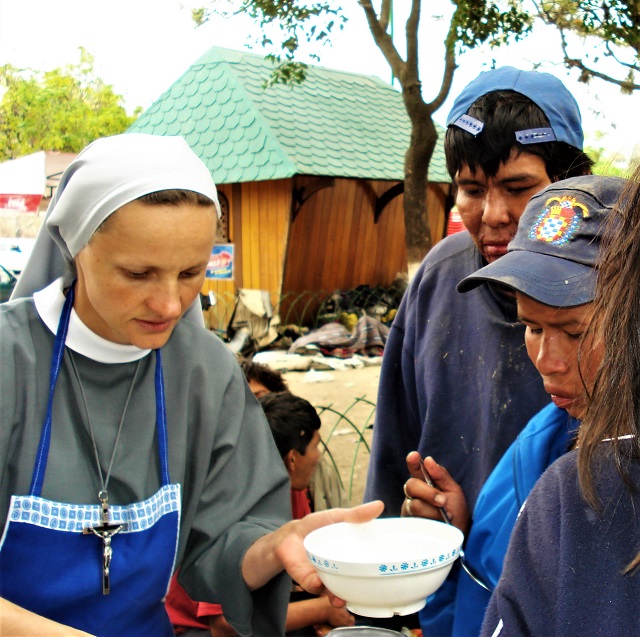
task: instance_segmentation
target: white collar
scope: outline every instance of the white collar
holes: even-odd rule
[[[80,319],[74,309],[72,309],[66,341],[65,345],[75,352],[101,363],[127,363],[141,359],[149,353],[151,349],[141,349],[133,345],[125,345],[112,342],[101,337],[88,328]],[[65,298],[62,287],[64,278],[59,278],[45,288],[37,292],[33,296],[37,312],[42,320],[53,334],[56,335]]]

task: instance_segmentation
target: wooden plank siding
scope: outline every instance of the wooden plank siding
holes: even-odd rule
[[[236,267],[234,280],[216,280],[206,279],[201,292],[206,295],[213,291],[216,301],[215,306],[204,312],[205,323],[209,329],[221,333],[225,332],[230,321],[236,302],[237,281],[239,269],[237,265],[242,259],[242,246],[236,242],[236,233],[241,226],[240,220],[234,215],[235,211],[241,209],[241,197],[238,185],[224,186],[218,186],[218,190],[226,196],[229,206],[229,241],[235,244],[235,251]]]
[[[211,291],[226,304],[232,305],[236,290],[240,288],[269,290],[275,308],[282,297],[283,305],[278,308],[282,318],[290,312],[292,304],[310,304],[309,311],[314,313],[320,301],[299,301],[300,293],[316,294],[318,299],[338,289],[351,289],[359,285],[388,286],[399,276],[406,275],[407,269],[404,230],[403,196],[399,195],[386,204],[376,223],[374,217],[376,200],[398,182],[370,181],[337,178],[313,193],[292,213],[293,190],[313,185],[315,178],[299,176],[293,179],[225,185],[219,187],[229,201],[229,236],[236,249],[235,279],[231,281],[206,280],[203,293]],[[434,244],[445,235],[445,207],[450,185],[430,183],[428,193],[429,216]],[[221,315],[229,317],[230,309],[221,306],[216,323],[224,322]]]
[[[234,298],[237,286],[236,280],[217,280],[205,279],[202,291],[203,295],[212,292],[218,297],[223,298],[227,297]],[[227,197],[229,204],[229,235],[231,243],[236,243],[235,249],[236,251],[235,257],[238,261],[238,245],[235,240],[236,236],[235,231],[238,225],[234,216],[235,209],[240,209],[240,202],[234,199],[234,189],[230,186],[218,186],[218,190]],[[236,264],[236,279],[237,277],[237,262]]]
[[[404,226],[403,199],[402,194],[388,203],[376,223],[374,219],[375,199],[383,195],[396,182],[366,182],[348,179],[336,179],[333,187],[322,189],[303,203],[291,225],[282,288],[282,292],[346,289],[364,284],[372,286],[388,286],[399,276],[407,272]],[[449,188],[449,184],[430,184],[428,196],[429,214],[434,242],[443,237],[445,225],[445,203]],[[299,179],[298,184],[310,183],[309,179]]]
[[[230,186],[221,186],[220,191],[226,195],[229,202],[230,230],[230,241],[235,244],[236,258],[236,267],[233,281],[206,280],[204,290],[207,294],[210,290],[218,294],[226,294],[240,288],[259,289],[269,290],[277,297],[281,285],[291,205],[291,179],[266,182],[253,182]]]
[[[291,224],[281,291],[282,302],[278,310],[284,323],[287,317],[297,317],[296,322],[315,316],[324,297],[337,289],[351,289],[360,285],[389,286],[400,276],[406,275],[407,267],[404,228],[403,195],[397,196],[386,205],[376,223],[374,214],[376,200],[398,182],[369,182],[351,179],[335,179],[333,186],[318,191],[302,204]],[[429,184],[428,199],[430,222],[435,243],[444,236],[446,199],[450,188],[448,184]],[[296,187],[311,183],[311,178],[297,178]],[[304,301],[300,300],[300,293],[305,293]],[[305,316],[299,316],[303,307]]]
[[[291,202],[291,181],[287,179],[267,182],[254,182],[242,184],[242,209],[241,213],[243,226],[242,235],[243,256],[242,261],[242,285],[237,287],[269,290],[276,294],[280,291],[289,223],[289,214]]]
[[[428,183],[427,201],[429,221],[433,246],[445,236],[446,232],[446,224],[449,210],[454,203],[450,199],[451,185],[442,183]]]

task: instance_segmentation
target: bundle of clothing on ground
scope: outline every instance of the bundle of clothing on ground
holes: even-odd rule
[[[313,354],[320,350],[324,355],[339,358],[349,358],[356,354],[367,356],[381,356],[383,352],[390,328],[378,320],[365,314],[359,318],[352,332],[342,322],[330,322],[294,341],[288,350],[288,354]]]

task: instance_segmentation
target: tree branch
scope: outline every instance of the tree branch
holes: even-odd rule
[[[621,60],[613,50],[610,43],[606,41],[605,46],[607,52],[606,55],[614,59],[616,63],[633,71],[640,71],[640,66],[636,63],[631,63]]]
[[[380,22],[382,29],[386,32],[388,31],[390,23],[392,8],[392,4],[393,0],[383,0],[382,3],[380,13]]]
[[[405,29],[407,42],[407,59],[418,60],[418,39],[417,35],[420,18],[420,0],[412,0],[411,10],[407,20]]]
[[[640,72],[638,37],[638,25],[639,15],[635,4],[627,3],[610,5],[605,1],[601,4],[591,4],[580,0],[564,2],[549,2],[545,0],[533,0],[538,18],[545,24],[556,28],[560,37],[564,65],[570,69],[576,69],[580,72],[579,81],[586,83],[593,77],[618,86],[627,94],[640,89],[640,85],[634,81],[634,73]],[[619,79],[612,74],[588,66],[588,55],[574,57],[569,54],[569,46],[567,40],[567,33],[572,33],[584,38],[595,38],[601,41],[605,47],[603,55],[615,61],[626,73],[626,77]],[[628,62],[620,58],[617,47],[629,49],[634,52],[634,61]]]
[[[579,82],[587,83],[590,78],[594,77],[613,84],[619,86],[623,93],[630,93],[636,90],[640,89],[640,85],[628,79],[620,80],[608,74],[603,73],[587,66],[582,59],[573,58],[569,55],[568,48],[568,44],[563,30],[559,29],[561,37],[561,46],[563,53],[565,66],[570,69],[578,69],[580,72]]]
[[[401,57],[394,44],[391,36],[383,26],[374,9],[371,0],[358,0],[358,2],[363,9],[368,23],[369,28],[375,42],[387,61],[395,77],[400,78],[403,76],[406,63]],[[388,0],[385,0],[385,4],[388,4]]]
[[[427,105],[431,112],[434,112],[440,108],[447,98],[450,92],[455,71],[458,67],[453,49],[447,48],[445,52],[445,66],[440,90],[438,95]]]
[[[427,105],[431,112],[434,112],[440,108],[447,98],[450,92],[455,72],[458,67],[456,62],[455,45],[457,37],[457,33],[456,29],[458,8],[452,17],[449,25],[449,29],[445,41],[444,67],[443,76],[441,87],[436,97]]]

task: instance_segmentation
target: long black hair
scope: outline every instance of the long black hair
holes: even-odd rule
[[[620,198],[616,209],[608,220],[608,224],[615,224],[615,231],[606,231],[600,255],[593,322],[591,328],[604,345],[604,355],[578,438],[578,472],[581,489],[588,504],[597,511],[601,509],[601,499],[595,488],[595,478],[602,457],[613,460],[618,471],[630,491],[638,491],[630,476],[630,463],[640,462],[640,339],[640,224],[640,165]],[[639,553],[624,571],[630,572],[640,565]],[[608,447],[603,447],[602,440],[608,440]]]

